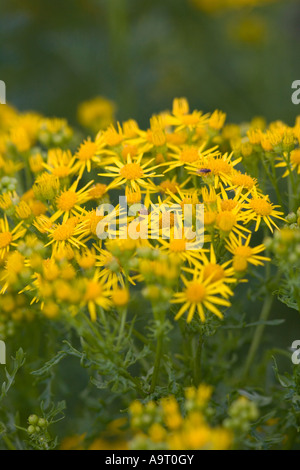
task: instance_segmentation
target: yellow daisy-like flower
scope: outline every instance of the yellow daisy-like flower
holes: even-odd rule
[[[47,159],[47,163],[43,163],[43,166],[53,175],[60,179],[66,178],[73,174],[76,170],[74,163],[75,159],[72,155],[70,150],[65,151],[59,148],[49,149]]]
[[[176,321],[178,319],[188,310],[187,322],[190,323],[192,321],[195,311],[197,310],[201,321],[205,323],[205,313],[204,308],[211,312],[219,318],[222,319],[223,315],[217,306],[228,307],[231,305],[229,301],[222,297],[227,297],[227,289],[224,285],[223,281],[212,282],[210,277],[204,279],[204,270],[196,271],[195,269],[193,279],[190,281],[183,276],[181,276],[184,286],[183,291],[175,294],[171,302],[183,304],[175,317]]]
[[[50,240],[50,242],[44,246],[53,245],[53,251],[52,256],[64,249],[69,247],[82,248],[80,247],[86,248],[86,245],[82,242],[82,238],[84,238],[84,223],[78,223],[78,217],[70,217],[65,223],[61,224],[53,224],[52,220],[44,216],[41,216],[34,222],[34,226],[42,233],[47,233]]]
[[[79,170],[79,178],[81,178],[86,168],[89,173],[91,170],[93,161],[96,165],[100,161],[100,157],[96,155],[98,150],[98,144],[90,139],[86,139],[80,146],[75,156],[77,161],[76,165],[76,169]]]
[[[192,130],[199,126],[203,127],[207,124],[208,120],[208,115],[203,115],[202,112],[194,111],[190,113],[188,101],[184,98],[176,98],[173,102],[173,106],[172,115],[167,115],[166,120],[166,124],[169,125],[176,126],[176,131],[178,132],[186,128]]]
[[[146,163],[142,164],[143,154],[140,154],[137,158],[133,160],[130,155],[127,156],[126,163],[121,162],[116,158],[112,161],[116,166],[108,166],[104,168],[109,172],[99,175],[103,176],[116,178],[109,186],[110,189],[126,184],[132,187],[133,190],[137,191],[141,187],[145,188],[150,186],[149,178],[159,177],[163,175],[157,175],[154,171],[158,166],[147,168],[153,160],[153,159],[148,160]]]
[[[231,207],[225,210],[221,210],[216,216],[215,220],[215,224],[216,228],[220,231],[221,235],[231,238],[234,233],[240,236],[245,237],[244,232],[251,232],[247,228],[240,224],[240,222],[245,223],[246,221],[246,217],[243,213],[239,211],[239,207],[238,206],[234,208]]]
[[[84,270],[88,270],[94,267],[96,262],[96,253],[94,249],[95,248],[90,249],[86,248],[81,252],[76,254],[75,258],[80,268]]]
[[[221,157],[217,157],[213,154],[200,159],[199,161],[186,167],[190,174],[196,175],[202,177],[206,181],[210,182],[210,179],[216,189],[221,185],[230,186],[231,184],[231,179],[234,171],[234,167],[241,161],[241,157],[232,161],[234,154],[233,152],[230,154],[226,153]]]
[[[278,228],[276,224],[272,218],[276,218],[283,221],[286,220],[282,217],[283,213],[275,209],[281,206],[276,206],[271,203],[268,196],[261,196],[256,193],[254,193],[252,197],[249,201],[248,208],[246,208],[245,213],[246,223],[253,220],[256,221],[255,230],[256,231],[259,229],[262,219],[273,233],[273,227]]]
[[[265,246],[263,244],[253,247],[249,246],[251,238],[251,235],[249,235],[246,240],[245,240],[240,237],[238,238],[234,237],[226,244],[226,248],[233,254],[233,269],[237,272],[242,272],[246,270],[249,263],[255,266],[263,265],[265,261],[270,261],[270,258],[258,255],[265,250]]]
[[[235,284],[237,281],[234,275],[234,269],[230,266],[231,260],[225,262],[221,264],[218,263],[212,243],[210,249],[210,254],[209,259],[205,253],[202,253],[203,273],[203,279],[205,280],[209,279],[211,283],[218,282],[220,281],[224,283],[223,295],[228,297],[234,294],[232,291],[226,284]],[[185,269],[187,271],[189,270]]]
[[[70,187],[69,189],[65,189],[61,194],[57,196],[56,201],[57,210],[50,220],[56,221],[59,217],[63,216],[63,222],[65,222],[72,216],[78,216],[82,214],[85,210],[80,206],[90,199],[90,194],[88,188],[94,183],[91,181],[82,188],[77,191],[79,181],[79,177]]]
[[[209,127],[214,130],[220,130],[224,125],[226,118],[226,114],[221,111],[217,110],[215,110],[210,117],[208,123]]]
[[[288,160],[288,154],[284,153],[284,158],[279,158],[280,162],[274,166],[279,167],[287,168],[283,175],[282,176],[283,178],[288,176],[291,170],[292,171],[297,170],[297,174],[300,174],[300,148],[299,148],[292,150],[290,154],[290,158]]]
[[[169,155],[174,160],[172,161],[160,164],[163,166],[168,166],[167,170],[164,173],[174,170],[176,168],[187,165],[195,165],[197,168],[201,166],[201,163],[207,159],[216,157],[220,155],[220,151],[218,150],[218,146],[204,150],[207,144],[205,141],[200,147],[194,146],[188,146],[186,145],[181,148],[175,147],[175,152]]]
[[[98,271],[96,271],[93,278],[84,280],[85,284],[85,290],[84,297],[82,302],[82,306],[87,306],[89,311],[90,315],[92,321],[96,321],[97,317],[97,305],[107,311],[112,305],[112,301],[108,298],[111,296],[111,292],[107,283],[105,285],[101,280],[99,281],[98,277]]]
[[[226,189],[230,190],[232,189],[238,194],[244,191],[248,191],[252,192],[256,190],[257,190],[257,180],[247,174],[244,174],[238,171],[234,171],[231,178],[231,186]]]
[[[20,222],[13,230],[10,230],[6,215],[4,219],[0,219],[0,259],[3,259],[9,251],[11,247],[16,247],[17,245],[16,241],[20,238],[26,233],[26,229],[21,228],[23,223],[24,222]]]
[[[183,236],[180,238],[175,238],[171,230],[171,238],[167,240],[162,238],[158,240],[161,245],[162,252],[167,252],[169,256],[179,258],[183,263],[187,262],[189,266],[193,265],[194,266],[200,266],[201,255],[204,250],[201,249],[197,250],[189,250],[187,246],[188,244],[193,242],[193,240],[189,240]]]

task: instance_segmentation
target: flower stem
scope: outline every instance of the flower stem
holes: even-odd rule
[[[201,333],[200,334],[200,335],[195,355],[194,360],[194,382],[195,386],[198,386],[201,382],[202,357],[203,343],[203,337]]]
[[[154,369],[151,382],[150,393],[153,393],[155,389],[157,383],[159,372],[161,359],[163,346],[163,331],[160,331],[157,338],[157,342],[155,358]]]
[[[246,378],[248,375],[251,367],[254,360],[265,328],[265,324],[262,322],[266,322],[269,317],[271,310],[274,298],[269,292],[265,299],[262,309],[259,321],[261,322],[256,328],[252,341],[248,354],[243,375],[243,378]]]
[[[122,312],[121,315],[120,327],[119,332],[117,343],[117,347],[119,347],[123,338],[125,325],[126,324],[127,312],[127,307],[125,307]]]

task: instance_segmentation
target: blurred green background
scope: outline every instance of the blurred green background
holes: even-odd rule
[[[131,117],[138,119],[141,125],[145,125],[149,116],[163,109],[170,108],[174,96],[187,96],[192,107],[208,111],[218,108],[227,112],[229,121],[244,121],[256,115],[263,115],[269,119],[282,119],[291,124],[300,109],[291,103],[291,83],[300,77],[299,49],[300,45],[300,2],[291,0],[277,1],[254,7],[222,9],[212,14],[207,13],[195,6],[195,0],[1,0],[0,33],[0,78],[7,84],[7,100],[21,109],[37,110],[49,115],[66,116],[74,123],[77,103],[100,94],[116,101],[118,108],[117,118],[121,120]]]

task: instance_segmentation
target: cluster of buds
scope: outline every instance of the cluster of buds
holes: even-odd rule
[[[38,139],[41,143],[47,147],[59,146],[67,144],[73,136],[73,132],[65,119],[44,119],[41,124],[38,134]]]
[[[163,304],[169,301],[173,293],[172,288],[177,281],[180,265],[180,261],[174,257],[163,254],[158,250],[151,250],[145,247],[139,249],[137,253],[139,257],[136,263],[139,272],[145,282],[146,286],[142,292],[144,297],[151,301],[152,303]]]
[[[232,403],[228,411],[229,417],[225,419],[224,424],[225,428],[229,429],[235,432],[236,436],[240,433],[245,434],[250,431],[251,423],[257,420],[259,415],[257,407],[255,403],[250,401],[245,397],[240,397]]]
[[[0,193],[3,194],[11,191],[15,191],[17,187],[18,182],[16,178],[8,176],[3,176],[0,180]]]
[[[184,403],[180,405],[177,399],[173,396],[169,396],[162,399],[158,403],[150,402],[144,405],[137,401],[133,402],[130,407],[131,423],[131,429],[135,435],[133,439],[130,443],[130,448],[136,450],[148,449],[191,450],[225,450],[231,447],[232,439],[232,432],[221,426],[212,428],[206,415],[213,388],[202,384],[199,388],[191,388],[187,389],[185,394],[186,398]]]
[[[28,421],[28,425],[27,432],[29,436],[31,443],[34,447],[39,449],[46,450],[50,449],[51,445],[51,438],[48,431],[49,422],[44,418],[38,416],[34,414],[29,416]]]
[[[269,249],[275,254],[276,258],[282,267],[287,267],[293,265],[300,265],[300,207],[296,213],[292,212],[286,218],[287,223],[282,229],[275,232],[273,238],[268,237],[265,242],[265,246]]]

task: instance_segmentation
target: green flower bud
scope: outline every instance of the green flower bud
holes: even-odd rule
[[[292,212],[288,214],[286,218],[286,219],[289,224],[294,223],[296,223],[297,219],[297,217],[295,213],[293,212]]]
[[[42,428],[47,427],[48,423],[46,419],[42,418],[41,417],[38,421],[38,426],[40,426]]]
[[[34,434],[35,432],[35,427],[32,425],[31,425],[27,428],[27,432],[30,434]]]
[[[28,419],[28,423],[32,425],[33,425],[37,424],[39,419],[37,415],[33,414],[34,415],[30,415]]]

